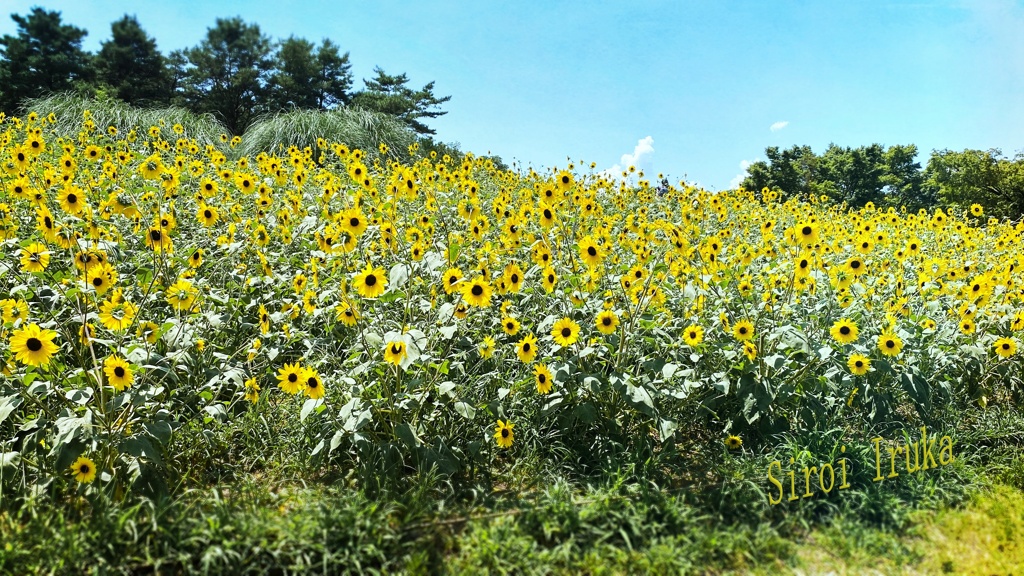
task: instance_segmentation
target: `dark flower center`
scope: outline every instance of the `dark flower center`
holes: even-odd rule
[[[294,383],[298,381],[298,375],[294,373],[292,373],[288,375],[288,381],[292,383]]]
[[[568,338],[571,336],[572,332],[573,331],[569,328],[563,328],[561,331],[561,336],[564,338]]]
[[[525,343],[523,346],[523,351],[526,352],[530,352],[531,348],[531,346],[529,343]]]
[[[501,432],[501,436],[506,439],[509,435],[510,431],[507,429],[503,428]]]
[[[37,352],[41,350],[43,346],[42,341],[35,337],[27,339],[26,343],[26,347],[32,352]]]
[[[68,204],[73,204],[77,203],[77,195],[72,193],[67,196],[67,200]]]
[[[885,342],[887,348],[891,348],[895,347],[895,342],[892,340],[887,340],[886,343]]]
[[[150,237],[152,241],[156,242],[160,241],[162,237],[162,233],[158,230],[152,230],[150,233]]]
[[[372,287],[372,286],[376,285],[377,281],[376,276],[372,274],[367,276],[365,280],[365,284]]]
[[[350,219],[350,226],[354,228],[359,226],[361,221],[357,218],[354,217]]]
[[[589,256],[594,257],[598,256],[597,255],[597,251],[595,247],[591,246],[587,248],[587,252]]]
[[[839,331],[842,335],[849,335],[850,333],[850,328],[847,326],[842,326]]]
[[[311,377],[307,379],[307,387],[315,389],[318,385],[318,383],[316,379],[317,378]]]
[[[116,377],[121,378],[125,377],[125,370],[122,366],[117,366],[113,371]]]
[[[610,317],[606,317],[602,319],[602,324],[606,326],[610,326],[612,323],[612,321]]]
[[[391,349],[391,353],[396,355],[401,353],[401,346],[397,345],[392,345]]]
[[[472,295],[479,297],[480,296],[484,293],[484,290],[482,286],[478,285],[474,285],[471,290]]]
[[[103,279],[100,277],[95,277],[92,282],[94,286],[98,288],[101,287],[104,283]]]
[[[513,284],[518,284],[519,282],[519,278],[518,274],[512,274],[510,279]]]
[[[79,469],[81,474],[88,474],[91,470],[89,465],[87,464],[82,464]]]

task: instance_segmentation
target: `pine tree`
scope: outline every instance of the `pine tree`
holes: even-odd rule
[[[98,79],[109,86],[114,96],[132,105],[163,104],[170,101],[170,80],[165,60],[158,50],[154,39],[147,35],[134,16],[125,16],[112,24],[112,39],[103,43],[101,49],[96,58]]]
[[[85,88],[93,75],[89,54],[81,49],[83,39],[87,34],[86,30],[61,23],[61,12],[34,7],[27,16],[11,15],[19,30],[16,36],[4,35],[0,40],[0,95],[0,109],[13,114],[25,98],[36,97],[49,93]]]

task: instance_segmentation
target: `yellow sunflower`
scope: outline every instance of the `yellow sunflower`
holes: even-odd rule
[[[856,341],[858,336],[858,328],[854,322],[845,318],[835,322],[830,330],[830,335],[838,342],[842,344],[850,344]]]
[[[134,376],[130,365],[126,360],[115,355],[105,358],[103,371],[107,378],[107,382],[117,391],[121,391],[132,386],[134,380]]]
[[[580,326],[570,318],[565,317],[557,321],[554,325],[551,332],[552,337],[556,343],[563,347],[568,347],[575,343],[578,339],[580,330]]]
[[[489,283],[483,276],[478,276],[463,286],[461,293],[465,302],[470,305],[480,307],[486,307],[490,305],[490,301],[493,291]]]
[[[303,374],[304,370],[299,363],[286,363],[283,367],[279,369],[277,374],[278,384],[282,391],[289,394],[298,394],[304,385]]]
[[[860,376],[866,374],[870,367],[870,360],[866,357],[860,354],[855,353],[850,355],[847,364],[851,372],[855,375]]]
[[[512,429],[514,426],[511,421],[503,421],[499,419],[497,422],[496,431],[494,436],[499,447],[502,448],[508,448],[512,445],[514,437]]]
[[[606,310],[599,313],[594,321],[599,332],[606,335],[614,333],[619,324],[619,319],[616,313],[610,310]]]
[[[352,283],[359,295],[365,298],[376,298],[385,292],[387,287],[388,281],[386,274],[383,268],[374,268],[368,264],[365,269],[356,275]]]
[[[536,357],[537,351],[537,338],[531,334],[529,334],[522,338],[517,345],[517,354],[520,360],[525,363],[529,363]]]
[[[387,343],[384,350],[384,360],[396,366],[400,365],[407,354],[406,346],[404,342],[400,341],[392,341]]]
[[[90,483],[94,481],[96,476],[97,470],[95,463],[90,459],[84,456],[80,456],[70,467],[76,481],[80,483]]]
[[[553,380],[551,372],[545,364],[539,364],[534,367],[534,372],[537,389],[540,394],[546,394],[550,393],[553,387]]]
[[[9,347],[19,362],[31,366],[46,366],[59,348],[53,341],[57,335],[55,331],[42,329],[34,323],[14,331],[9,340]]]

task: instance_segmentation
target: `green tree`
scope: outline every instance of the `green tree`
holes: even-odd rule
[[[1024,214],[1024,155],[1020,154],[1013,158],[1004,157],[998,148],[986,151],[969,149],[960,152],[945,150],[933,152],[925,171],[926,186],[937,198],[940,204],[956,209],[966,209],[975,203],[980,204],[989,216],[1017,218]]]
[[[765,187],[781,192],[783,199],[790,197],[804,198],[825,195],[837,202],[843,202],[852,207],[860,207],[870,202],[879,206],[904,205],[913,208],[933,205],[935,198],[927,195],[922,187],[924,178],[919,165],[914,159],[918,149],[913,145],[885,147],[878,144],[853,148],[831,144],[824,154],[817,156],[809,146],[794,146],[784,151],[775,146],[766,149],[767,160],[759,161],[748,167],[748,174],[742,184],[746,189],[757,191]]]
[[[353,105],[392,115],[400,119],[419,134],[437,134],[434,130],[420,122],[420,118],[435,118],[448,113],[439,109],[440,105],[450,101],[451,95],[439,98],[434,95],[434,81],[430,82],[420,89],[415,91],[408,87],[408,78],[405,73],[398,75],[388,75],[379,67],[375,67],[375,79],[364,81],[365,89],[355,94],[352,101]]]
[[[249,126],[256,116],[268,109],[268,97],[267,80],[273,67],[272,46],[270,39],[261,33],[258,25],[245,23],[238,17],[229,19],[217,19],[215,26],[207,30],[207,37],[198,46],[185,51],[188,62],[180,93],[186,105],[199,112],[209,112],[219,117],[233,134],[240,134]]]
[[[784,199],[793,196],[805,198],[814,191],[813,186],[816,180],[817,158],[809,146],[795,146],[783,150],[778,147],[768,147],[765,151],[767,159],[754,162],[747,168],[748,176],[742,181],[742,186],[747,190],[759,191],[765,187],[780,192]]]
[[[353,83],[348,53],[341,55],[337,46],[326,38],[315,52],[314,45],[306,39],[291,37],[280,43],[275,59],[275,70],[271,77],[272,95],[272,106],[279,109],[297,108],[327,110],[339,104],[346,104],[351,98],[349,91]]]
[[[170,98],[170,80],[165,60],[158,50],[154,39],[148,36],[134,16],[125,16],[112,24],[112,39],[101,44],[101,49],[96,57],[97,79],[109,86],[114,96],[132,105],[160,104],[167,103]]]
[[[17,36],[4,35],[0,40],[0,110],[13,113],[25,98],[41,96],[46,93],[85,89],[93,75],[89,54],[81,49],[83,39],[87,34],[86,30],[62,23],[60,12],[34,7],[26,17],[12,13],[11,17],[18,27]]]

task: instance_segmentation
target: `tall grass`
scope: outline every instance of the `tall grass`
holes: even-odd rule
[[[83,116],[88,110],[98,130],[102,131],[113,125],[122,135],[134,129],[143,134],[152,126],[159,126],[163,120],[162,134],[164,138],[176,138],[171,129],[175,124],[180,124],[184,131],[180,137],[196,140],[200,145],[212,144],[221,145],[220,135],[228,132],[224,125],[209,114],[197,114],[186,109],[177,107],[139,108],[117,100],[87,98],[71,93],[59,93],[26,100],[23,105],[26,114],[33,112],[43,116],[53,113],[58,120],[52,129],[61,137],[76,138],[81,129]]]
[[[297,110],[263,116],[248,128],[238,149],[241,155],[253,155],[263,151],[269,152],[292,146],[316,148],[318,137],[330,142],[342,143],[352,148],[359,148],[370,154],[376,154],[380,143],[388,144],[389,156],[402,160],[406,159],[408,146],[416,141],[415,134],[400,121],[387,115],[358,108],[340,108],[331,111]]]

